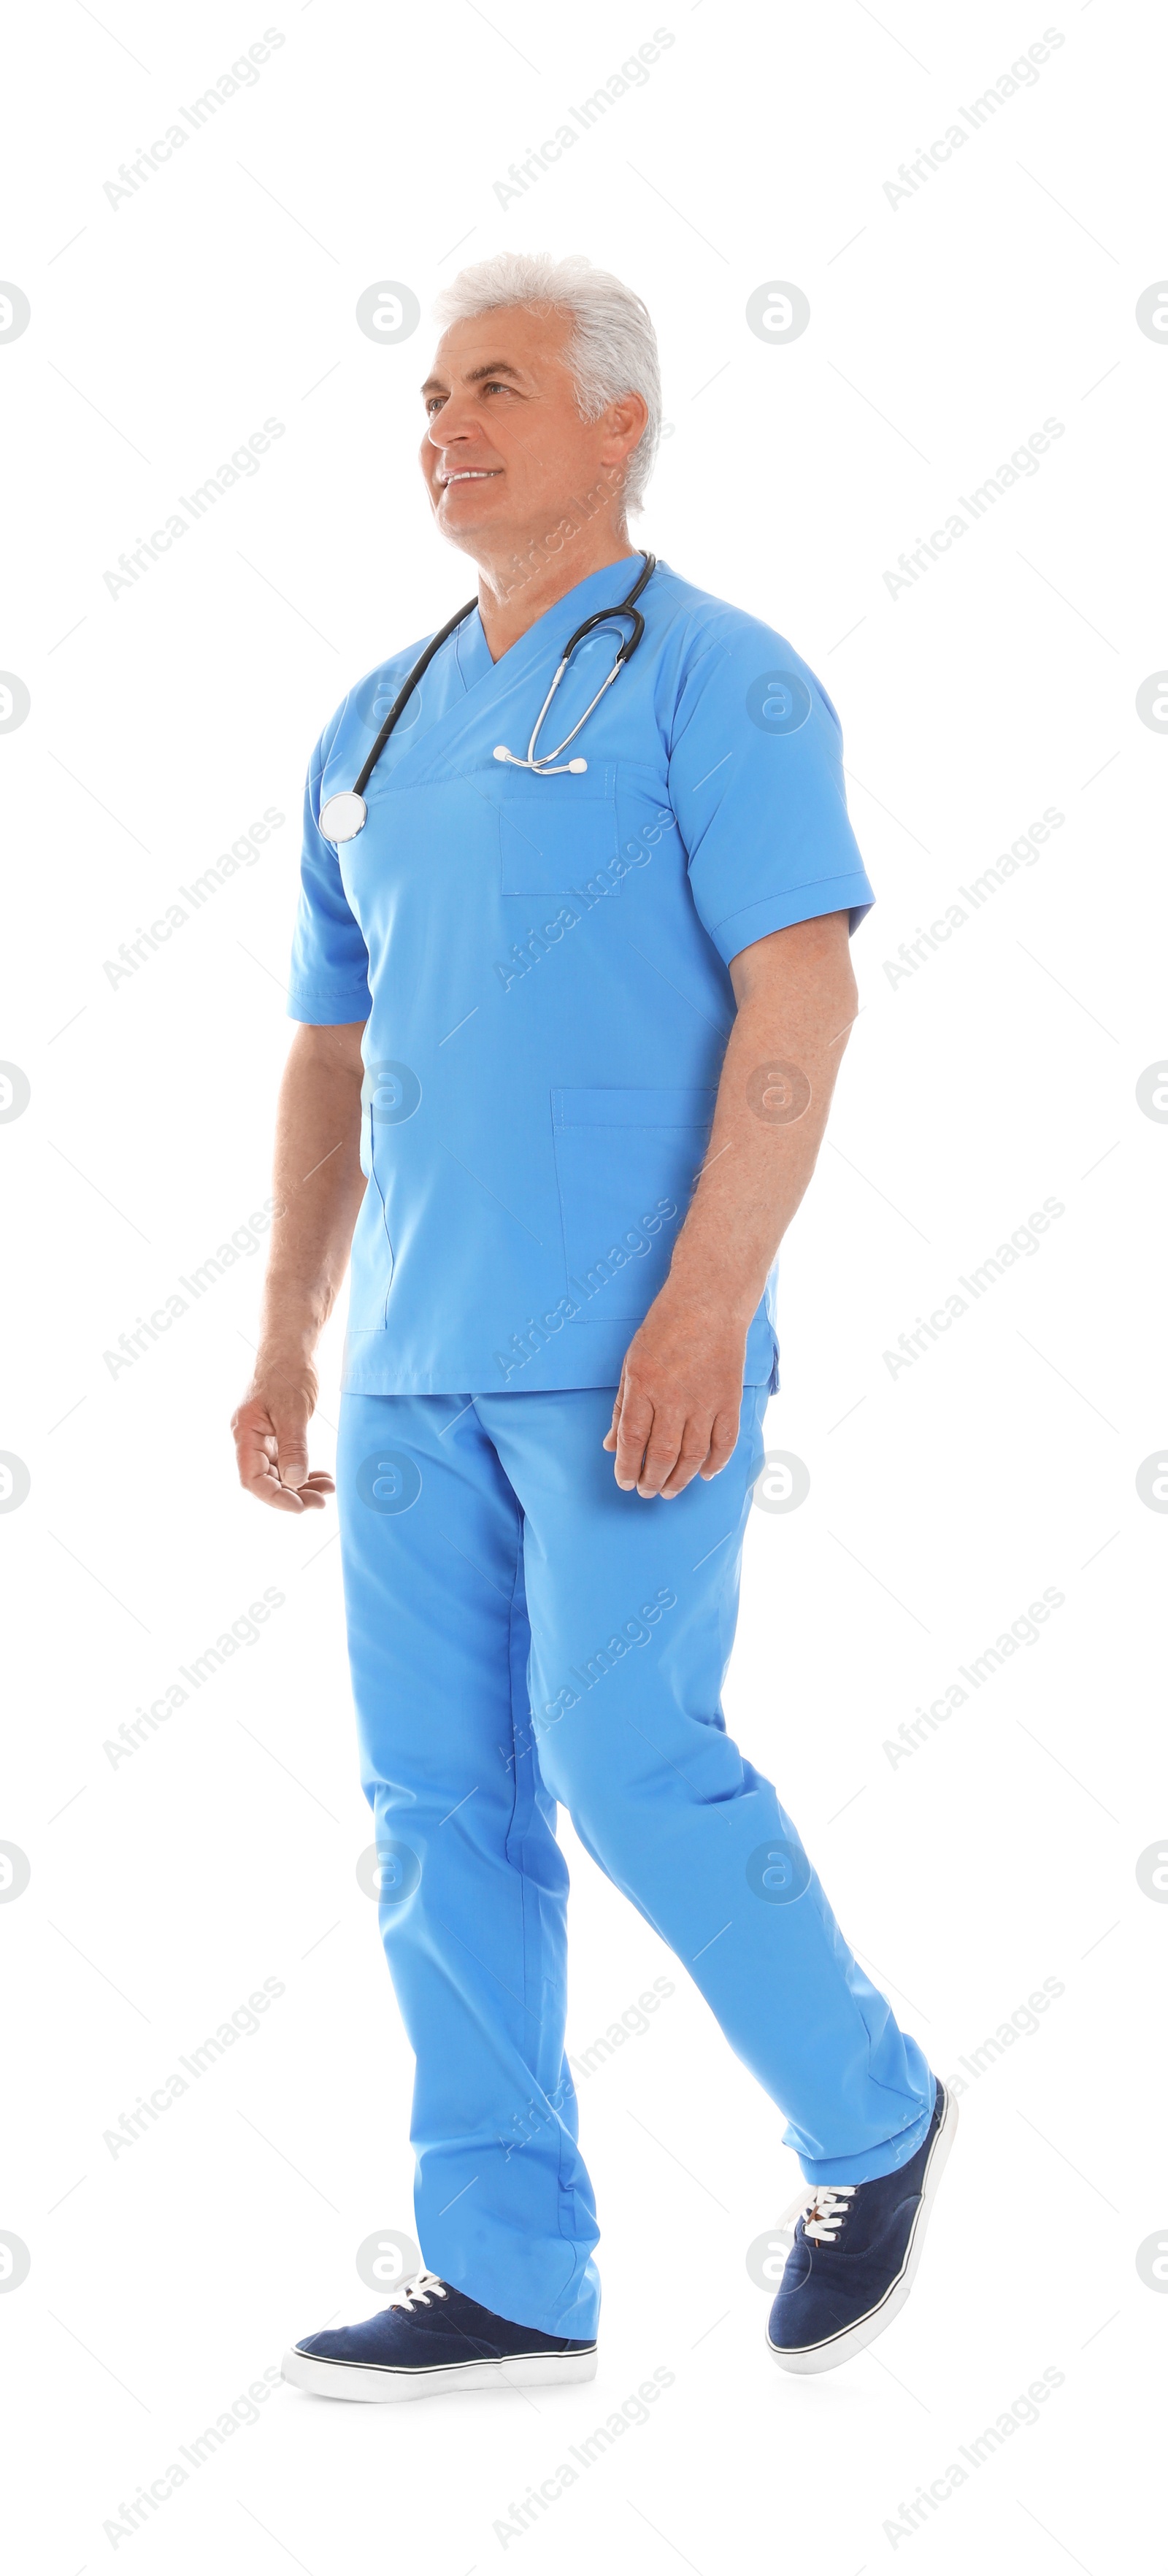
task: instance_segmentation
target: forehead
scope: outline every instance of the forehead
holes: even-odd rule
[[[450,325],[440,338],[424,392],[435,384],[464,383],[490,374],[494,369],[527,382],[550,383],[559,372],[567,373],[562,355],[572,329],[572,317],[555,308],[502,307]]]

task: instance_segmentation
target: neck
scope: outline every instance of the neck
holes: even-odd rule
[[[488,649],[496,662],[546,611],[593,572],[628,561],[635,553],[623,515],[598,513],[582,525],[570,523],[556,554],[548,554],[546,538],[531,538],[479,557],[479,610]]]

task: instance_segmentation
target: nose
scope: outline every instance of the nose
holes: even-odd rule
[[[426,434],[429,442],[439,453],[444,449],[463,443],[475,435],[475,424],[468,408],[464,409],[459,394],[455,391],[450,394],[428,425]]]

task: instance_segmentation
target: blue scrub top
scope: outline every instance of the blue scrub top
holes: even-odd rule
[[[635,555],[585,578],[493,664],[477,609],[440,650],[404,711],[366,790],[367,826],[339,849],[319,834],[320,805],[353,782],[425,637],[376,668],[349,693],[320,738],[309,770],[289,1012],[314,1026],[363,1021],[362,1164],[369,1181],[354,1234],[344,1388],[358,1393],[476,1393],[616,1385],[629,1341],[663,1282],[708,1139],[724,1046],[736,1009],[727,965],[743,947],[788,924],[846,909],[854,929],[874,900],[846,812],[839,719],[819,681],[787,642],[757,619],[693,587],[660,562],[640,600],[645,636],[567,754],[587,758],[586,774],[542,777],[494,761],[498,743],[521,755],[569,634],[585,617],[625,596],[639,569]],[[537,745],[541,757],[561,741],[596,692],[628,625],[599,628],[576,653]],[[774,1271],[748,1335],[744,1383],[778,1385]]]

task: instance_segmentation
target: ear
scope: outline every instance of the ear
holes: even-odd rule
[[[643,436],[648,423],[648,408],[643,396],[636,392],[628,392],[608,406],[604,415],[604,431],[602,454],[604,462],[622,462],[633,452]]]

